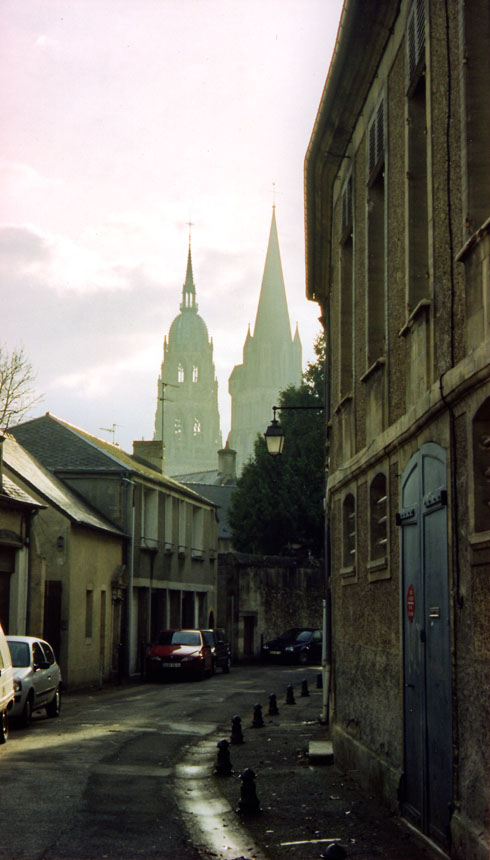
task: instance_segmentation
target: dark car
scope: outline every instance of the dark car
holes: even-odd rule
[[[262,658],[286,662],[297,662],[301,664],[312,662],[320,662],[322,657],[322,629],[296,627],[288,630],[278,637],[263,644],[262,651]]]
[[[156,641],[151,647],[148,653],[146,662],[147,676],[150,680],[172,676],[176,678],[184,677],[200,679],[212,674],[213,666],[213,657],[211,648],[205,640],[202,631],[197,629],[167,629],[161,631]]]
[[[211,648],[213,656],[213,672],[218,668],[222,668],[223,673],[229,673],[231,668],[231,650],[224,630],[219,628],[202,631],[206,642]]]

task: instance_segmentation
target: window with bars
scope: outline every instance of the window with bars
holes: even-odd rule
[[[369,546],[369,557],[371,561],[378,561],[386,558],[387,553],[388,533],[387,483],[386,476],[382,473],[378,473],[371,483],[369,494],[369,535],[370,539]]]
[[[342,564],[344,569],[354,568],[356,559],[356,514],[355,499],[353,494],[349,493],[345,498],[343,502],[343,557]]]
[[[474,489],[474,532],[490,531],[490,396],[481,406],[474,416],[472,437],[473,445]]]

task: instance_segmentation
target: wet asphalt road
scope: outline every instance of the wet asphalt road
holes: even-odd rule
[[[59,719],[48,719],[43,712],[35,716],[29,730],[12,726],[7,744],[0,748],[0,860],[127,860],[144,856],[145,860],[202,860],[210,855],[195,846],[184,823],[177,764],[185,758],[187,749],[206,739],[219,725],[230,724],[234,713],[250,721],[256,700],[266,704],[268,695],[307,675],[312,681],[319,669],[291,667],[241,667],[226,675],[219,673],[207,681],[160,684],[134,684],[95,692],[65,695]]]

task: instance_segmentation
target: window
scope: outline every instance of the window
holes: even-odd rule
[[[33,662],[34,666],[40,666],[45,660],[45,656],[41,647],[40,643],[34,642],[32,646]]]
[[[352,334],[353,318],[353,234],[352,189],[352,173],[345,182],[341,197],[341,215],[342,223],[340,253],[340,316],[339,325],[340,347],[340,396],[341,400],[352,391],[353,365],[353,338]]]
[[[356,522],[355,499],[351,492],[345,498],[343,504],[342,526],[343,530],[343,552],[342,567],[347,572],[355,566],[356,548]]]
[[[182,364],[179,364],[177,370],[177,375],[178,383],[183,383],[184,381],[185,376],[184,372],[184,368]]]
[[[93,590],[86,590],[86,601],[85,624],[85,638],[92,638],[93,626]]]
[[[411,314],[421,300],[429,296],[429,248],[428,227],[429,223],[428,200],[428,172],[427,91],[425,53],[425,0],[415,0],[409,17],[407,31],[407,113],[406,117],[407,137],[407,192],[408,210],[407,249],[408,271],[408,313]]]
[[[193,366],[192,377],[192,379],[193,383],[197,383],[199,380],[199,370],[198,366]]]
[[[490,531],[490,396],[482,405],[474,416],[473,425],[473,457],[474,479],[474,532]]]
[[[177,440],[181,440],[183,436],[183,424],[182,419],[178,418],[174,420],[174,434]]]
[[[369,177],[367,193],[367,362],[368,368],[385,353],[385,182],[385,115],[384,100],[382,99],[373,113],[368,129],[368,173]]]
[[[200,420],[196,418],[194,421],[193,428],[193,436],[197,436],[201,434],[201,424]]]
[[[369,544],[369,555],[370,561],[375,561],[386,560],[387,547],[387,497],[386,476],[380,473],[376,475],[370,485],[369,500],[369,535],[370,539]]]

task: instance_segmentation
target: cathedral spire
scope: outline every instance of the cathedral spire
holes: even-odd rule
[[[185,281],[183,285],[182,296],[182,302],[179,310],[192,309],[199,310],[196,301],[196,291],[193,276],[191,248],[191,240],[190,229],[189,230],[189,242],[186,275]],[[191,225],[189,224],[189,229]]]
[[[254,331],[254,338],[273,340],[291,340],[291,330],[280,254],[275,212],[276,208],[274,203],[266,258]]]

